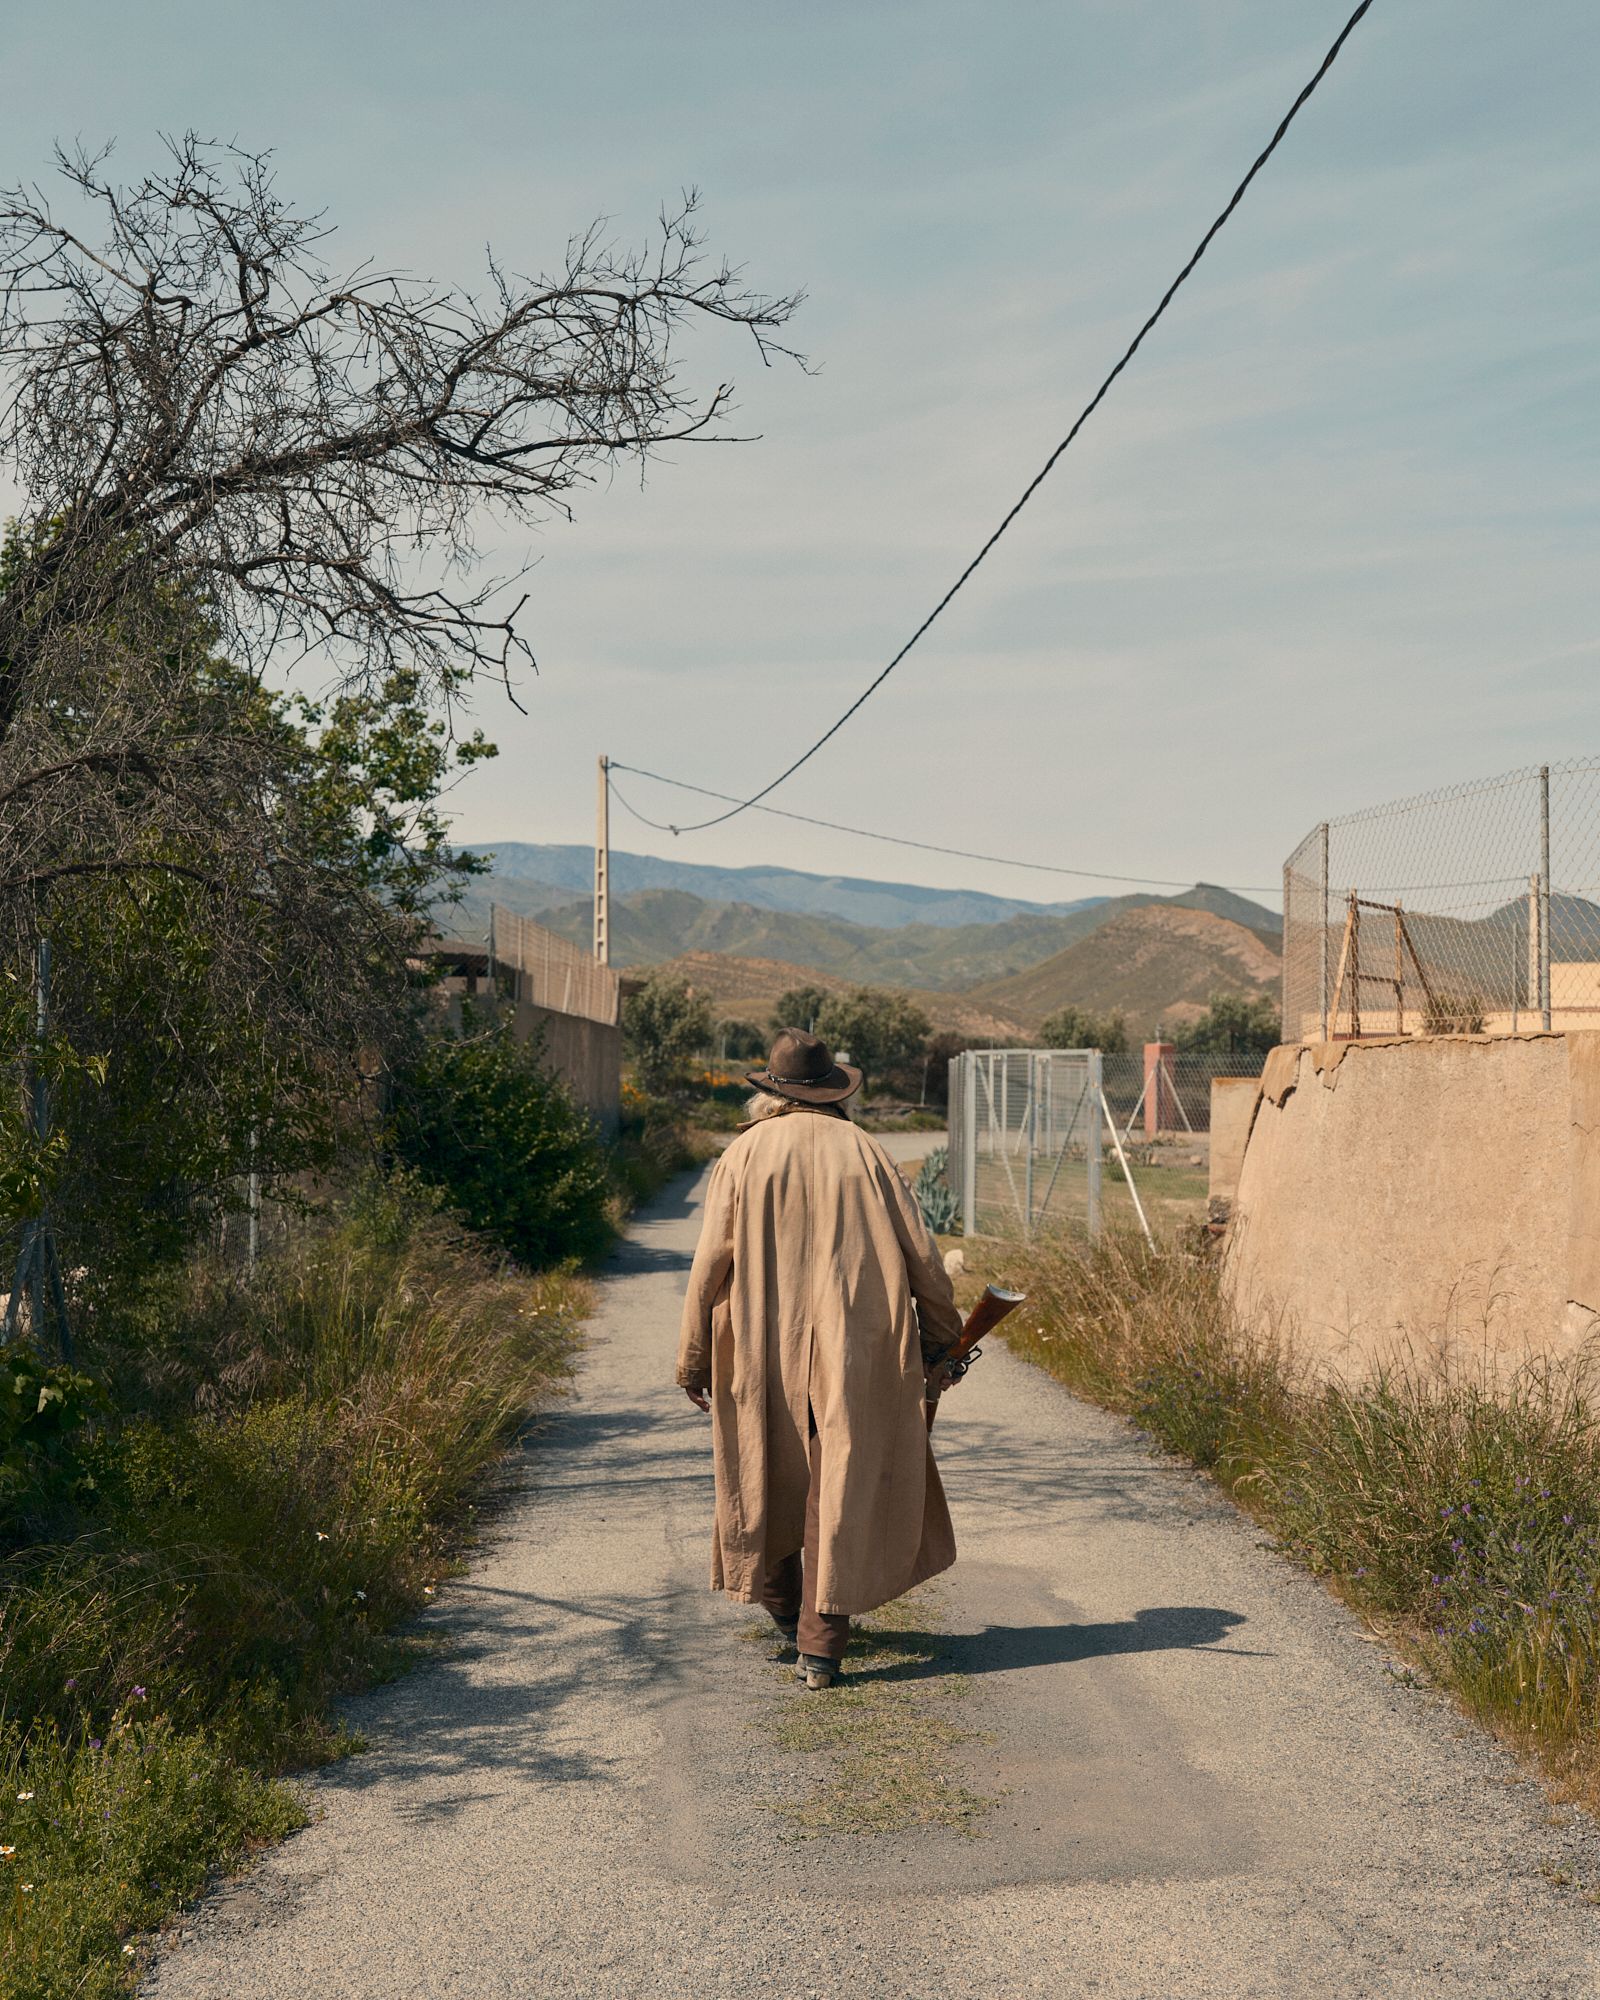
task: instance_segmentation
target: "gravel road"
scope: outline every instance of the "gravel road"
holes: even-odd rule
[[[1255,2000],[1255,1996],[1579,1996],[1598,1990],[1600,1842],[1591,1823],[1551,1813],[1536,1786],[1436,1696],[1400,1686],[1360,1627],[1198,1479],[1150,1456],[1137,1437],[996,1348],[946,1406],[936,1433],[963,1553],[946,1591],[952,1662],[971,1677],[962,1720],[986,1736],[963,1751],[966,1781],[999,1799],[973,1839],[945,1830],[790,1841],[763,1799],[795,1763],[757,1727],[774,1675],[742,1637],[751,1615],[705,1591],[710,1480],[706,1424],[671,1385],[672,1346],[701,1191],[685,1181],[641,1217],[614,1261],[576,1394],[529,1437],[526,1487],[502,1513],[469,1577],[444,1591],[430,1620],[454,1641],[445,1659],[351,1705],[371,1750],[315,1781],[316,1822],[187,1919],[142,1989],[157,2000],[679,1999],[692,1995],[1003,2000],[1037,1994],[1116,2000]]]

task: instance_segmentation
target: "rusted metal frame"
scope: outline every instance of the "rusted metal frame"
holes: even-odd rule
[[[1337,969],[1332,991],[1332,1001],[1329,1019],[1329,1038],[1336,1037],[1340,1003],[1343,995],[1346,973],[1352,954],[1352,945],[1358,921],[1356,895],[1352,890],[1348,898],[1346,922],[1342,939]],[[1359,1034],[1359,999],[1353,995],[1351,1014],[1352,1020],[1352,1035]]]

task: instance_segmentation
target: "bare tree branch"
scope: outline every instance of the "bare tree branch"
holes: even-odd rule
[[[10,390],[0,415],[0,454],[12,460],[35,521],[53,524],[0,600],[0,740],[21,702],[31,635],[52,622],[102,617],[126,595],[134,571],[148,564],[204,607],[227,654],[259,675],[272,648],[331,652],[340,674],[370,680],[404,664],[447,693],[484,669],[502,679],[533,655],[517,613],[495,611],[501,580],[472,581],[487,520],[526,525],[569,511],[571,495],[619,456],[647,457],[665,444],[729,440],[730,385],[699,392],[680,377],[677,348],[689,322],[722,323],[751,335],[763,363],[792,352],[778,341],[800,295],[764,296],[703,255],[692,194],[662,216],[652,248],[620,250],[592,229],[570,243],[562,271],[524,280],[492,260],[482,297],[372,268],[333,278],[321,263],[327,226],[280,200],[266,159],[190,137],[170,144],[168,169],[120,189],[105,176],[105,155],[59,154],[59,173],[94,227],[60,219],[38,189],[0,193],[0,367]]]

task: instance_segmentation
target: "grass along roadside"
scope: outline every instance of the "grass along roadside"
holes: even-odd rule
[[[938,1585],[926,1585],[856,1622],[846,1677],[834,1690],[809,1694],[794,1681],[792,1662],[773,1667],[775,1697],[763,1720],[779,1749],[820,1760],[796,1795],[770,1798],[766,1803],[787,1823],[793,1837],[806,1839],[840,1833],[875,1834],[933,1825],[971,1833],[994,1800],[972,1790],[960,1777],[959,1748],[982,1737],[956,1719],[969,1684],[959,1673],[940,1673],[942,1608]],[[751,1643],[772,1644],[773,1628],[764,1622],[750,1631]]]
[[[1592,1362],[1527,1366],[1509,1382],[1417,1363],[1361,1383],[1334,1382],[1301,1369],[1273,1338],[1248,1336],[1230,1317],[1212,1265],[1175,1254],[1154,1258],[1136,1241],[1111,1237],[1092,1250],[1062,1243],[968,1245],[969,1277],[1020,1284],[1030,1301],[1003,1329],[1010,1347],[1089,1399],[1131,1418],[1168,1449],[1203,1469],[1275,1535],[1280,1549],[1328,1582],[1478,1720],[1539,1762],[1556,1795],[1600,1810],[1600,1381]]]
[[[5,2000],[92,2000],[133,1989],[138,1938],[243,1854],[298,1824],[303,1808],[284,1775],[347,1750],[332,1708],[338,1694],[399,1672],[421,1643],[399,1629],[426,1601],[470,1523],[473,1489],[532,1407],[567,1376],[587,1295],[579,1278],[522,1276],[437,1216],[379,1202],[259,1270],[250,1286],[205,1265],[177,1274],[100,1323],[93,1359],[112,1384],[118,1420],[86,1428],[75,1478],[9,1497],[9,1548],[0,1563],[0,1995]]]

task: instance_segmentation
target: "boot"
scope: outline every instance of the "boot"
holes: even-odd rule
[[[801,1654],[797,1662],[796,1675],[810,1692],[834,1688],[843,1677],[843,1668],[841,1663],[830,1658]]]

